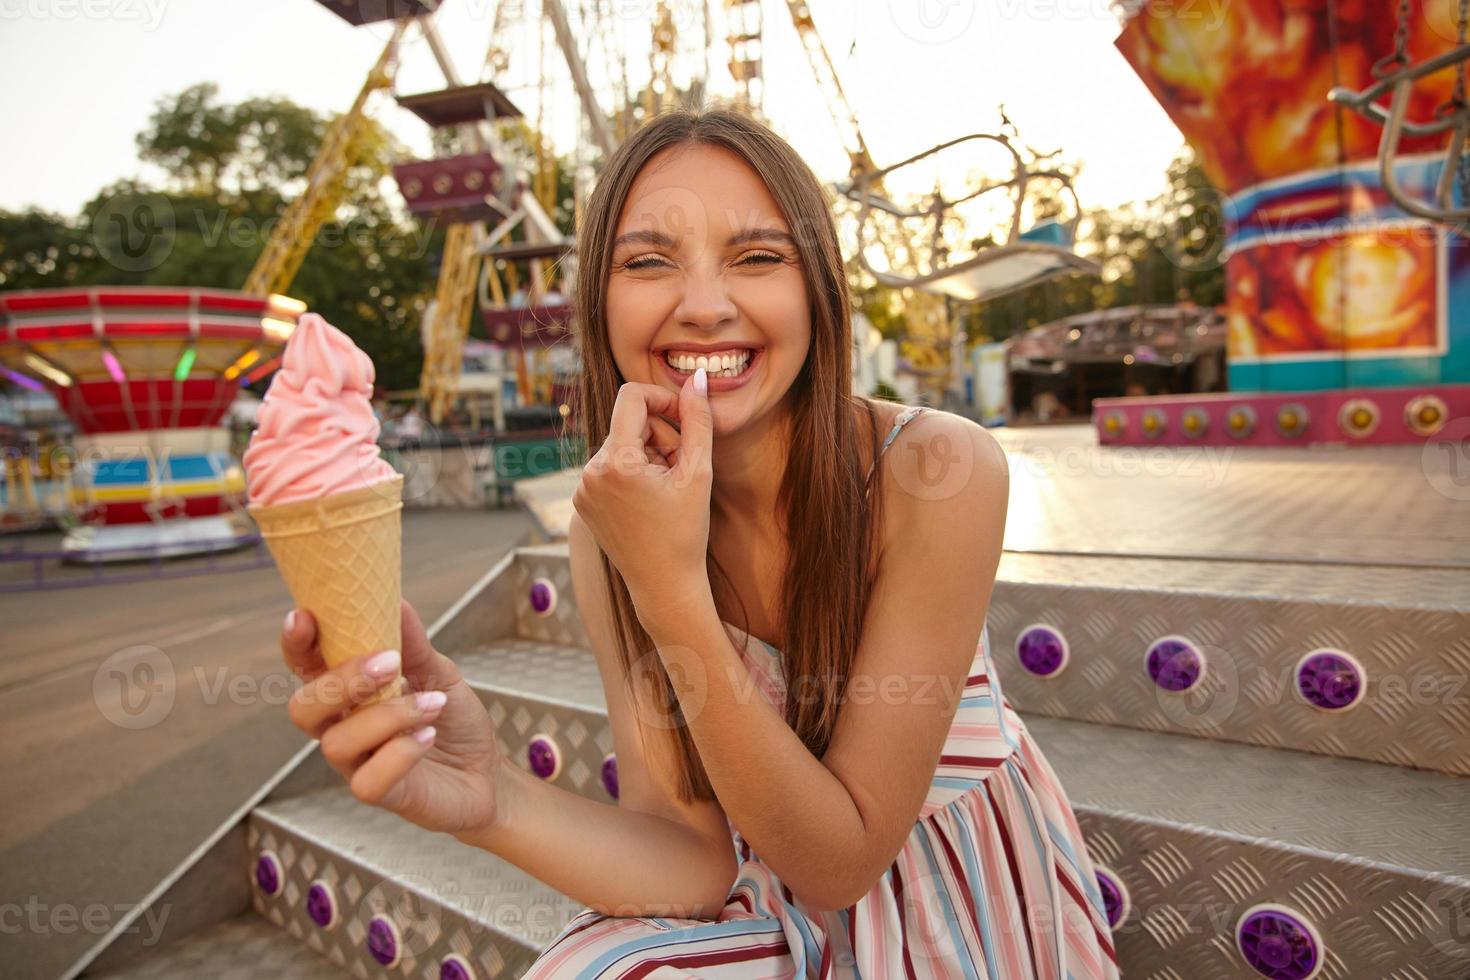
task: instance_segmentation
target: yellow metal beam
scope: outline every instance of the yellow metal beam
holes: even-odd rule
[[[430,329],[419,387],[427,404],[431,422],[440,425],[458,392],[464,342],[468,333],[470,316],[477,297],[476,282],[482,258],[477,248],[484,229],[477,223],[455,223],[447,229],[439,279],[436,290],[435,313]]]
[[[346,172],[357,157],[368,130],[366,107],[373,92],[391,87],[399,42],[412,17],[398,21],[390,38],[359,92],[351,109],[332,123],[308,171],[306,191],[289,203],[257,260],[243,288],[245,292],[259,295],[286,294],[322,225],[334,216],[341,199]]]

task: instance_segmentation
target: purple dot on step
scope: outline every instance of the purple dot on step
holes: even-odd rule
[[[547,615],[551,610],[555,601],[555,587],[549,580],[542,578],[534,581],[531,586],[530,593],[530,602],[533,610],[539,615]]]
[[[1058,673],[1065,664],[1068,654],[1065,640],[1060,632],[1049,626],[1036,625],[1024,630],[1017,640],[1017,653],[1022,666],[1029,672],[1037,676],[1048,677]]]
[[[1307,655],[1297,669],[1297,689],[1307,701],[1317,707],[1329,710],[1340,710],[1351,706],[1359,700],[1365,688],[1362,670],[1353,659],[1337,651],[1323,650]]]
[[[309,889],[306,903],[308,915],[317,926],[327,928],[334,924],[336,916],[335,901],[329,886],[322,882],[314,882]]]
[[[450,953],[440,962],[439,980],[475,980],[475,975],[468,961],[459,954]]]
[[[367,944],[370,953],[376,961],[385,966],[393,965],[398,960],[398,936],[396,930],[388,919],[381,915],[375,915],[369,923],[367,934]]]
[[[616,759],[613,754],[609,754],[603,761],[601,768],[601,775],[602,783],[606,791],[612,798],[617,799],[619,794],[617,767]]]
[[[528,759],[531,771],[542,779],[552,779],[559,769],[559,754],[554,742],[548,736],[538,735],[532,738],[528,745]]]
[[[1121,884],[1110,872],[1100,869],[1096,869],[1096,877],[1103,900],[1105,915],[1110,928],[1116,929],[1123,916],[1125,903],[1123,891]]]
[[[1305,980],[1317,967],[1321,954],[1315,934],[1305,921],[1287,910],[1272,908],[1262,908],[1249,913],[1237,928],[1237,943],[1241,954],[1251,968],[1271,980]]]
[[[259,854],[255,867],[255,881],[262,891],[270,895],[276,895],[280,891],[283,877],[279,861],[274,853],[267,851]]]
[[[1157,641],[1149,648],[1146,658],[1147,673],[1157,686],[1171,692],[1182,692],[1195,686],[1204,674],[1204,657],[1191,643],[1179,637],[1166,637]]]

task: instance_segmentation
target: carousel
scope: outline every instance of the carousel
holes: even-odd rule
[[[257,534],[243,508],[245,480],[224,421],[239,390],[275,371],[303,304],[281,296],[256,296],[220,289],[153,287],[105,287],[0,293],[0,372],[23,388],[50,393],[75,427],[63,553],[69,558],[91,562],[206,553],[254,543]]]

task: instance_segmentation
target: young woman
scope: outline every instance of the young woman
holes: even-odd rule
[[[291,699],[291,714],[364,801],[498,854],[587,906],[541,954],[525,977],[1117,978],[1118,970],[1092,865],[1065,793],[1019,717],[1004,703],[984,622],[1001,549],[1009,483],[1005,457],[989,433],[961,417],[852,395],[849,293],[827,197],[790,145],[759,123],[731,110],[679,111],[657,117],[616,150],[601,173],[578,236],[578,334],[584,365],[580,419],[595,453],[582,472],[569,539],[575,593],[603,678],[619,770],[618,804],[597,803],[542,782],[499,755],[484,710],[405,603],[402,668],[416,694],[341,717],[343,698],[360,702],[401,665],[393,651],[323,672],[309,616],[297,611],[282,635],[284,655],[310,682]]]

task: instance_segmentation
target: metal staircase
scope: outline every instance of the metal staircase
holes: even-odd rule
[[[1337,980],[1449,980],[1470,977],[1470,618],[1470,569],[1443,562],[1374,566],[1347,563],[1192,559],[1007,551],[988,615],[990,632],[1007,699],[1020,711],[1068,791],[1102,881],[1124,976],[1162,980],[1268,977]],[[505,862],[356,802],[312,746],[153,897],[176,908],[167,942],[148,950],[121,933],[84,972],[85,976],[516,977],[580,907]],[[505,750],[529,769],[570,791],[606,802],[616,798],[616,769],[598,672],[576,609],[564,544],[519,548],[488,573],[430,632],[436,647],[454,657],[485,703]],[[1341,512],[1301,519],[1325,535]],[[1404,491],[1403,506],[1443,506],[1415,490]],[[1397,463],[1383,467],[1384,488],[1402,487]],[[1228,508],[1234,488],[1227,479],[1210,506]]]

